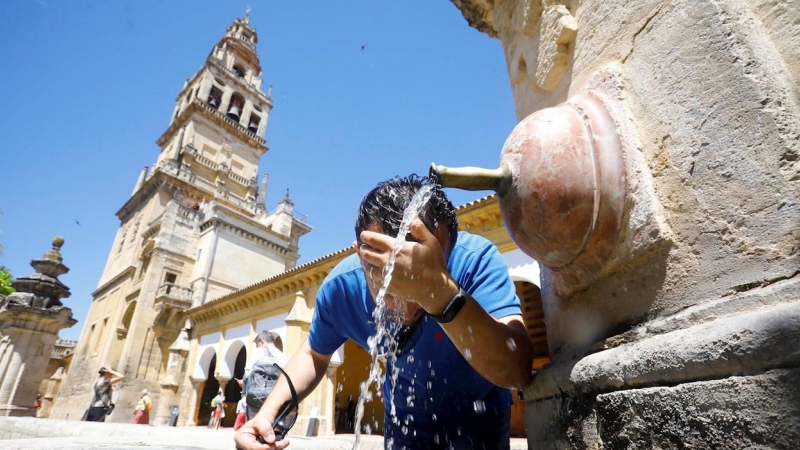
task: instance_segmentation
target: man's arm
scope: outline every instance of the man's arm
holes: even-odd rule
[[[291,398],[291,392],[284,376],[281,376],[257,415],[238,430],[234,438],[239,450],[281,449],[288,445],[288,441],[275,442],[275,438],[272,426],[274,419],[282,405]],[[284,369],[293,383],[298,396],[298,401],[302,401],[314,390],[324,376],[332,355],[324,355],[311,350],[307,340],[291,358]],[[257,436],[261,436],[267,444],[262,444],[257,441]]]

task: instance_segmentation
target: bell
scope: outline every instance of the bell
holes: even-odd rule
[[[234,120],[238,122],[238,121],[240,117],[240,110],[238,106],[232,106],[229,110],[227,114],[227,116]]]
[[[256,133],[258,129],[258,127],[257,123],[253,122],[249,122],[251,123],[248,126],[248,130],[254,133]]]
[[[211,97],[208,102],[211,107],[217,108],[218,106],[218,102],[216,98],[212,97]]]

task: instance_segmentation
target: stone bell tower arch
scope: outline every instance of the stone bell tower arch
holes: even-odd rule
[[[155,142],[161,148],[152,169],[142,169],[131,196],[116,213],[121,223],[97,289],[68,373],[53,409],[53,418],[79,418],[91,399],[91,389],[99,366],[107,363],[127,377],[114,392],[115,412],[106,420],[127,422],[141,390],[149,389],[154,402],[152,424],[166,424],[173,408],[195,394],[184,383],[191,332],[184,311],[294,267],[299,257],[299,237],[312,229],[290,209],[278,207],[269,215],[266,205],[266,173],[260,190],[257,182],[260,159],[269,150],[264,135],[273,104],[270,95],[262,91],[262,70],[257,50],[258,35],[247,17],[234,20],[211,50],[201,68],[184,83],[175,100],[175,107],[165,131]],[[280,204],[292,203],[288,196]]]

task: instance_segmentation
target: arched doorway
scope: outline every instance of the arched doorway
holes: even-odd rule
[[[237,381],[242,379],[244,375],[247,353],[246,348],[242,346],[237,355],[235,362],[231,380],[226,385],[224,394],[225,398],[225,416],[222,420],[221,427],[234,427],[236,416],[236,406],[241,397],[242,389]]]
[[[351,340],[347,340],[344,346],[344,358],[342,364],[336,369],[335,402],[339,403],[340,410],[339,415],[334,414],[334,427],[336,434],[347,433],[354,433],[354,426],[355,406],[359,400],[361,383],[368,379],[368,373],[372,363],[372,358],[367,351]],[[372,434],[383,434],[384,406],[382,396],[377,395],[382,386],[376,387],[373,382],[370,386],[372,393],[372,399],[365,402],[361,426],[369,425]],[[385,365],[382,365],[384,371]]]
[[[211,401],[216,395],[219,389],[219,383],[214,375],[217,358],[215,353],[208,366],[207,377],[205,381],[199,403],[197,421],[198,424],[208,424],[211,416]]]

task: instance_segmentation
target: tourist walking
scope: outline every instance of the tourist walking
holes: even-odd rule
[[[247,408],[245,394],[243,391],[241,394],[241,398],[237,404],[236,411],[236,420],[234,426],[234,431],[238,430],[246,421],[246,412]]]
[[[224,404],[225,398],[222,389],[219,389],[217,396],[214,397],[211,402],[212,411],[211,414],[211,418],[209,422],[209,428],[218,429],[221,423],[221,419],[225,417],[224,408]]]
[[[478,448],[507,449],[510,445],[510,387],[523,388],[530,380],[532,364],[532,344],[522,320],[520,303],[503,257],[489,240],[458,230],[456,210],[439,187],[434,187],[429,201],[423,205],[419,217],[411,223],[409,234],[396,238],[403,216],[414,195],[429,183],[427,179],[413,175],[383,182],[366,195],[360,206],[356,222],[355,254],[343,260],[330,272],[317,292],[315,309],[307,340],[286,365],[286,376],[281,377],[258,414],[234,434],[238,450],[283,449],[289,441],[276,440],[275,431],[286,432],[279,420],[274,431],[275,416],[284,404],[296,405],[290,386],[296,386],[299,401],[308,396],[324,377],[333,353],[349,339],[369,350],[371,337],[376,336],[375,300],[384,280],[384,269],[397,242],[399,249],[385,299],[391,337],[378,342],[382,352],[397,355],[387,358],[383,393],[385,407],[384,436],[387,448]]]
[[[140,398],[135,408],[133,422],[135,424],[149,424],[149,415],[152,408],[152,402],[147,389],[144,389],[140,394]]]

